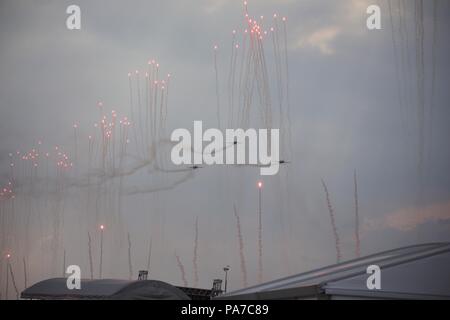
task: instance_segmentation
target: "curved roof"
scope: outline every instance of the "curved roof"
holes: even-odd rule
[[[382,271],[382,290],[378,293],[383,293],[387,296],[394,296],[398,294],[404,294],[450,298],[450,251],[450,243],[432,243],[406,247],[387,251],[307,272],[291,276],[228,293],[219,298],[244,298],[253,294],[252,299],[257,294],[273,292],[283,290],[290,290],[302,288],[305,295],[313,295],[319,293],[333,294],[346,292],[363,296],[368,290],[366,286],[367,275],[366,270],[369,265],[378,265]]]
[[[93,280],[81,279],[81,289],[68,290],[66,282],[67,278],[54,278],[39,282],[21,292],[21,298],[28,299],[92,299],[139,300],[188,300],[189,298],[183,291],[167,283],[155,280],[135,281],[107,279]]]

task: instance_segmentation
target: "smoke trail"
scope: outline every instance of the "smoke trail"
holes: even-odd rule
[[[197,287],[198,281],[199,280],[198,273],[198,228],[198,217],[196,217],[195,222],[195,227],[194,225],[195,230],[194,243],[193,261],[194,277],[194,287]]]
[[[135,165],[130,168],[122,170],[121,172],[116,172],[110,171],[112,172],[107,172],[104,170],[102,170],[98,173],[93,172],[92,174],[99,176],[98,177],[106,179],[106,178],[111,179],[118,177],[123,177],[130,176],[134,174],[140,170],[150,165],[156,160],[152,157],[150,158],[142,161],[142,162]],[[105,181],[101,182],[104,183]]]
[[[138,153],[140,149],[139,149],[137,136],[135,122],[134,110],[133,101],[133,97],[132,82],[131,73],[128,74],[129,82],[129,86],[130,106],[130,112],[131,122],[133,123],[132,127],[133,133],[134,142],[135,141],[136,150]]]
[[[16,293],[16,297],[18,301],[19,298],[19,293],[15,280],[13,271],[10,263],[8,263],[8,267],[10,272],[11,280],[12,283],[15,291]]]
[[[405,118],[406,120],[401,124],[405,126],[406,134],[406,140],[408,147],[414,150],[413,146],[414,142],[412,138],[411,118],[410,108],[414,103],[414,93],[410,84],[412,79],[414,79],[413,70],[414,69],[411,60],[411,53],[409,41],[409,31],[407,22],[408,14],[408,2],[412,2],[407,0],[398,0],[399,23],[398,28],[400,36],[400,46],[401,52],[400,52],[402,72],[402,92],[404,95],[405,113],[406,111]]]
[[[131,254],[131,247],[132,247],[130,235],[129,231],[127,235],[128,243],[128,257],[129,275],[129,279],[130,281],[133,277],[132,259]]]
[[[355,211],[355,241],[356,245],[355,252],[357,258],[359,258],[361,253],[360,235],[359,224],[359,210],[358,195],[357,176],[356,171],[355,169],[354,176],[354,191]]]
[[[331,204],[330,198],[327,186],[326,185],[324,180],[322,178],[322,183],[324,190],[326,198],[326,200],[329,212],[331,223],[332,228],[335,241],[336,255],[336,260],[338,264],[341,260],[341,256],[340,243],[338,234],[335,221],[334,210]]]
[[[235,100],[234,96],[235,88],[236,68],[238,57],[238,50],[239,46],[237,43],[233,49],[233,52],[235,52],[234,56],[232,60],[232,69],[231,88],[231,106],[230,110],[231,112],[229,116],[229,126],[231,127],[233,122],[234,114],[234,100]]]
[[[274,16],[274,24],[275,26],[272,33],[272,40],[274,52],[275,62],[275,70],[276,76],[277,92],[279,107],[280,127],[284,118],[282,104],[283,106],[283,96],[282,81],[284,80],[282,76],[282,72],[279,42],[278,31],[278,25],[276,16]],[[281,141],[284,141],[283,137]]]
[[[400,16],[402,19],[401,23],[403,27],[403,31],[405,46],[406,59],[407,73],[407,77],[411,79],[412,79],[412,66],[410,54],[409,55],[410,49],[410,43],[408,35],[408,29],[406,16],[407,10],[407,4],[408,0],[401,0],[399,3],[400,10],[401,14]]]
[[[236,206],[237,205],[233,205],[234,213],[234,215],[236,219],[236,224],[238,240],[239,244],[240,264],[242,275],[242,279],[243,287],[245,288],[248,286],[247,281],[247,274],[245,258],[244,249],[244,241],[240,222],[240,218],[237,211]]]
[[[424,167],[424,159],[425,139],[424,135],[425,117],[425,108],[424,85],[424,27],[423,20],[424,16],[423,11],[423,0],[415,0],[415,7],[416,29],[416,58],[417,76],[418,112],[419,139],[418,162],[417,166],[418,174],[418,184],[419,182],[417,200],[420,205],[423,199]]]
[[[93,263],[92,254],[91,237],[89,231],[88,233],[88,253],[89,261],[90,273],[91,281],[93,278]]]
[[[65,277],[66,269],[66,252],[64,249],[63,254],[63,271],[62,275],[63,279]]]
[[[214,48],[214,65],[215,73],[216,89],[217,109],[217,114],[218,128],[221,128],[220,113],[220,105],[219,86],[219,79],[217,61],[217,52],[218,48],[216,45]]]
[[[78,144],[77,131],[78,125],[76,124],[73,125],[74,133],[74,157],[73,162],[77,164],[78,163]],[[77,166],[76,164],[76,166],[74,172],[76,177],[78,169],[78,164]]]
[[[233,72],[235,45],[236,32],[234,29],[233,32],[231,44],[231,51],[230,64],[228,76],[228,89],[229,117],[229,123],[231,120],[231,116],[233,113],[233,96],[232,91],[233,81],[232,83]]]
[[[148,147],[149,145],[149,140],[148,142],[149,136],[149,122],[150,106],[149,99],[150,73],[150,64],[148,67],[148,72],[146,73],[145,80],[145,146]]]
[[[175,251],[175,256],[177,261],[177,265],[178,265],[182,281],[184,286],[187,287],[188,285],[188,281],[187,283],[186,277],[185,270],[180,258]]]
[[[7,262],[6,271],[6,282],[5,295],[5,299],[8,300],[9,288],[9,262]]]
[[[24,287],[26,290],[27,286],[27,269],[26,264],[25,257],[23,257],[23,261],[24,275]]]
[[[126,124],[123,127],[123,133],[121,133],[121,150],[119,160],[119,170],[122,171],[123,167],[123,165],[126,149],[127,136],[128,132],[126,125]],[[120,220],[122,217],[122,192],[124,180],[124,177],[121,176],[119,180],[118,195],[118,216]],[[146,133],[148,136],[148,128],[145,128],[147,129]],[[148,86],[146,86],[147,90],[146,90],[148,93]],[[147,127],[148,127],[148,124],[146,123]],[[148,111],[148,108],[145,109]]]
[[[151,186],[139,187],[135,186],[128,189],[124,191],[126,195],[131,195],[144,194],[157,192],[162,191],[170,190],[190,179],[194,176],[194,170],[191,169],[185,176],[174,182],[166,186],[160,187],[149,187]]]
[[[285,57],[286,81],[286,95],[287,111],[286,109],[287,116],[288,128],[287,132],[288,136],[288,143],[291,155],[292,156],[293,155],[292,136],[291,122],[291,118],[290,91],[290,85],[289,78],[290,80],[289,69],[288,49],[287,40],[287,26],[286,18],[283,18],[283,25],[284,47]]]
[[[433,0],[433,25],[432,54],[431,52],[432,58],[432,73],[431,90],[431,94],[429,122],[429,144],[430,142],[429,149],[429,153],[428,158],[430,162],[432,153],[433,141],[433,114],[435,105],[436,83],[436,63],[437,41],[438,26],[437,22],[438,2],[437,0]]]
[[[139,128],[139,132],[141,141],[141,146],[143,150],[144,154],[145,153],[144,140],[144,136],[142,122],[142,113],[141,108],[142,110],[141,103],[141,96],[140,79],[140,75],[138,71],[136,69],[136,81],[137,85],[136,92],[137,90],[138,114],[138,120],[136,123],[136,124]]]
[[[406,127],[404,111],[404,104],[402,92],[402,81],[400,80],[401,76],[401,69],[399,64],[400,54],[400,50],[398,49],[398,45],[395,34],[395,29],[391,0],[387,0],[388,2],[389,13],[389,17],[391,28],[391,33],[393,49],[394,61],[396,77],[398,99],[401,115],[402,127],[406,133]]]
[[[150,236],[149,247],[148,253],[147,266],[147,271],[150,272],[150,263],[151,259],[152,247],[152,239]]]

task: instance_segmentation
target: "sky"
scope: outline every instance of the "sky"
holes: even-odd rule
[[[418,243],[450,241],[450,168],[448,88],[450,45],[448,41],[450,6],[448,1],[424,1],[423,56],[417,33],[414,2],[397,0],[389,1],[363,0],[261,0],[248,2],[249,15],[271,21],[274,14],[287,18],[286,46],[288,59],[290,102],[289,127],[293,139],[287,164],[276,177],[260,177],[256,168],[209,167],[184,174],[154,174],[145,168],[125,178],[120,222],[108,217],[108,204],[99,209],[101,219],[94,218],[92,198],[102,193],[82,186],[76,178],[96,175],[81,165],[64,180],[71,185],[59,200],[51,196],[49,202],[59,203],[63,209],[44,207],[43,180],[27,178],[17,182],[16,210],[12,216],[11,203],[2,200],[3,228],[2,253],[13,252],[13,263],[18,266],[24,256],[29,264],[31,282],[60,275],[63,269],[63,250],[66,254],[66,264],[79,264],[87,278],[89,273],[87,231],[93,236],[94,265],[98,264],[99,221],[106,224],[103,273],[106,277],[129,278],[127,232],[132,242],[133,277],[146,266],[150,237],[152,242],[150,277],[179,285],[183,284],[176,256],[182,261],[188,284],[209,288],[214,278],[222,278],[224,265],[230,265],[229,289],[237,289],[243,286],[238,237],[233,205],[238,209],[244,245],[244,253],[249,285],[258,283],[258,198],[257,181],[264,180],[262,213],[264,280],[269,280],[336,263],[335,241],[321,179],[326,182],[333,208],[343,260],[355,259],[355,239],[354,172],[357,176],[362,255]],[[43,152],[59,146],[85,164],[87,155],[87,140],[100,116],[98,102],[102,101],[104,110],[116,110],[120,117],[130,115],[129,72],[144,71],[149,60],[157,59],[162,74],[170,74],[166,139],[175,128],[192,128],[194,120],[202,120],[205,127],[217,127],[214,46],[218,45],[217,62],[222,110],[225,115],[227,91],[226,84],[232,49],[232,30],[242,33],[244,14],[242,1],[209,0],[169,1],[46,1],[0,0],[0,186],[11,181],[10,154],[38,147]],[[366,9],[372,3],[381,7],[382,30],[368,30]],[[66,9],[71,3],[81,7],[81,30],[68,30]],[[266,45],[270,84],[276,83],[271,40]],[[31,180],[39,183],[22,199],[20,193]],[[74,154],[74,123],[77,127],[78,154]],[[424,120],[419,122],[421,91],[423,95]],[[421,122],[423,126],[423,154],[419,157]],[[51,268],[42,262],[42,256],[53,258]],[[198,242],[195,246],[195,218],[198,222]],[[199,280],[195,282],[194,259],[198,266]],[[417,56],[423,57],[423,66],[417,63]],[[58,218],[58,237],[53,233]],[[106,198],[115,196],[105,188]],[[37,176],[45,174],[40,166]],[[422,170],[417,168],[422,157]]]

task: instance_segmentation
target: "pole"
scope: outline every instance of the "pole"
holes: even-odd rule
[[[102,269],[103,251],[103,233],[104,227],[102,224],[100,227],[100,257],[99,274],[99,279],[102,279]]]
[[[225,271],[225,284],[224,291],[226,294],[227,290],[227,271]]]
[[[263,275],[262,253],[262,182],[258,182],[258,195],[259,199],[258,214],[258,246],[259,254],[258,265],[259,269],[258,276],[259,283],[262,283]]]
[[[229,270],[230,270],[230,267],[228,266],[224,267],[223,269],[225,273],[224,289],[224,293],[228,292],[227,291],[227,283],[228,279],[227,275]]]

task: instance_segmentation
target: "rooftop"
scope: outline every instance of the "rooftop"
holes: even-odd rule
[[[298,274],[228,293],[218,299],[256,299],[260,298],[269,299],[273,297],[277,299],[340,295],[364,297],[401,298],[415,297],[422,298],[443,298],[450,299],[450,247],[450,243],[432,243],[412,246],[391,250],[303,273]],[[376,265],[380,267],[382,275],[382,290],[372,291],[367,289],[366,282],[368,277],[367,270],[368,265]]]

